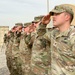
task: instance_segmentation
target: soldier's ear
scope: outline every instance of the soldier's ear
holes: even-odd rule
[[[70,14],[69,13],[65,13],[65,19],[66,21],[70,19]]]

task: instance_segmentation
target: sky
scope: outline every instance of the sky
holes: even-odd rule
[[[23,23],[23,24],[28,22],[32,22],[34,19],[34,17],[41,15],[46,15],[48,13],[47,8],[47,0],[0,0],[0,26],[9,26],[9,28],[12,28],[15,24],[16,23]],[[75,4],[75,0],[49,0],[48,3],[49,1],[48,5],[49,3],[49,11],[53,9],[54,7],[55,6],[61,4]]]

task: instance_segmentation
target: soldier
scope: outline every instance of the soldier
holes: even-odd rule
[[[49,62],[47,62],[48,61],[48,57],[49,57],[48,52],[49,51],[49,43],[47,43],[48,42],[42,39],[42,36],[45,34],[46,30],[42,28],[41,30],[39,29],[38,25],[35,25],[35,26],[37,26],[36,30],[33,31],[33,32],[31,32],[31,35],[29,36],[25,40],[28,46],[31,46],[32,49],[32,54],[31,54],[31,71],[29,75],[45,75],[48,74],[48,70],[47,69],[49,65],[48,64],[49,64]],[[39,21],[36,22],[38,23],[41,19]],[[34,27],[32,27],[34,29]],[[46,56],[46,58],[44,58]],[[38,19],[37,19],[38,20]],[[34,26],[34,25],[33,25]]]
[[[30,30],[32,30],[32,31],[29,32],[31,33],[31,36],[34,36],[36,34],[37,28],[38,28],[40,21],[44,16],[43,15],[40,15],[40,16],[34,17],[34,21],[32,21],[32,24]],[[33,29],[33,30],[32,29]]]
[[[6,58],[7,66],[10,72],[11,75],[12,69],[12,49],[13,39],[13,35],[12,31],[9,31],[7,35],[6,33],[5,41],[4,39],[6,46],[6,52],[5,50]]]
[[[5,54],[8,56],[8,52],[9,52],[8,48],[10,39],[10,32],[12,31],[8,31],[8,33],[4,35],[4,41],[6,48]]]
[[[31,47],[27,46],[26,42],[25,41],[26,37],[29,37],[27,36],[31,34],[28,32],[29,30],[28,26],[32,23],[24,23],[24,31],[23,31],[20,41],[21,39],[19,48],[20,50],[20,59],[22,60],[22,64],[21,62],[22,66],[21,64],[22,74],[20,75],[30,75],[30,67],[31,53]]]
[[[28,26],[29,28],[27,32],[31,33],[30,34],[27,38],[28,38],[30,37],[30,38],[34,37],[34,36],[36,33],[36,31],[40,22],[40,20],[44,17],[42,15],[40,16],[38,16],[34,18],[34,21],[32,21],[32,24]],[[27,39],[28,43],[29,43],[30,39],[29,42],[28,39]]]
[[[27,35],[30,34],[30,28],[32,23],[30,22],[26,23],[24,25],[24,34],[26,31]]]
[[[34,21],[32,21],[32,24],[37,28],[41,19],[45,16],[43,15],[38,16],[34,17]]]
[[[37,28],[34,41],[33,43],[32,50],[31,63],[31,75],[47,75],[48,73],[49,62],[50,63],[48,60],[50,59],[48,59],[49,55],[48,56],[49,49],[49,45],[48,41],[44,40],[43,40],[42,36],[46,33],[46,30],[42,28],[41,29]]]
[[[13,41],[12,52],[12,75],[22,75],[21,63],[20,56],[20,51],[19,47],[20,43],[21,34],[23,26],[22,23],[19,23],[15,24],[16,29],[15,29]]]
[[[51,62],[50,63],[51,65],[49,69],[49,71],[50,71],[48,75],[75,75],[75,29],[71,28],[70,27],[72,21],[74,16],[74,12],[73,12],[72,8],[67,5],[66,6],[64,5],[57,5],[59,6],[55,6],[55,8],[51,11],[50,12],[48,15],[44,16],[44,17],[41,21],[40,25],[39,25],[40,27],[45,26],[50,22],[50,17],[53,16],[53,26],[57,27],[59,29],[55,29],[50,32],[51,31],[47,32],[43,37],[45,41],[46,40],[50,42],[50,53],[49,51],[50,55],[49,53],[51,60],[50,58]]]
[[[41,16],[38,16],[34,18],[34,22],[33,20],[32,22],[29,26],[25,28],[25,32],[27,33],[28,37],[26,38],[32,37],[34,37],[35,34],[39,24],[41,19],[43,18],[42,14]],[[28,42],[29,44],[30,39]],[[35,38],[33,38],[33,39],[34,39]],[[28,40],[28,39],[27,38],[27,40]]]

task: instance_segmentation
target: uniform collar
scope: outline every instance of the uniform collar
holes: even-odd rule
[[[71,28],[69,28],[69,29],[63,32],[58,31],[57,35],[56,33],[56,38],[63,36],[63,37],[68,36],[68,35],[71,30]]]

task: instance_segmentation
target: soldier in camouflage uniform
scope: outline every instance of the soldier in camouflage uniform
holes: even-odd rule
[[[20,58],[22,61],[22,67],[21,65],[22,71],[22,75],[31,75],[29,74],[30,72],[30,66],[31,54],[31,47],[27,46],[27,45],[25,41],[26,37],[28,37],[30,35],[28,31],[29,30],[25,30],[29,28],[26,28],[32,23],[25,23],[24,26],[24,30],[22,34],[19,48],[20,50]],[[28,33],[28,34],[27,35],[27,33]]]
[[[25,50],[22,52],[24,54],[24,58],[26,59],[24,61],[25,61],[25,64],[24,64],[25,66],[23,66],[24,67],[24,74],[23,75],[31,75],[31,55],[32,55],[32,45],[34,40],[35,30],[36,29],[36,26],[32,23],[27,27],[25,28],[25,32],[27,35],[24,35],[25,45],[24,46],[25,46]],[[26,27],[27,23],[26,24],[24,24]],[[35,23],[35,22],[34,22]],[[24,53],[25,53],[25,54]],[[23,56],[23,55],[22,55]]]
[[[14,33],[15,27],[14,27],[7,33],[9,34],[6,34],[5,38],[4,36],[4,42],[6,45],[6,53],[5,51],[6,56],[7,66],[9,70],[11,75],[12,75],[12,47],[13,43]]]
[[[11,38],[12,34],[10,30],[7,35],[6,33],[6,36],[4,38],[4,42],[6,46],[6,52],[5,50],[6,59],[6,63],[8,68],[11,74],[11,65],[12,61],[11,63],[12,51],[12,43]]]
[[[16,29],[14,33],[13,43],[12,50],[12,75],[22,75],[21,63],[22,63],[20,59],[20,52],[19,48],[21,35],[23,25],[21,24],[23,23],[17,23],[16,25],[15,23]]]
[[[48,60],[50,59],[48,59],[49,55],[48,56],[49,49],[49,45],[48,41],[44,40],[43,40],[42,36],[46,33],[46,30],[42,28],[41,29],[37,28],[34,41],[33,43],[32,50],[31,64],[31,75],[47,75],[48,73],[49,62],[50,63]]]
[[[59,5],[55,7],[48,15],[43,18],[40,24],[40,27],[45,26],[50,22],[50,17],[52,14],[53,18],[53,25],[59,29],[55,29],[50,32],[51,31],[47,32],[43,37],[45,41],[46,40],[50,42],[50,49],[49,53],[51,62],[49,63],[51,64],[49,70],[49,74],[47,75],[75,75],[75,29],[71,28],[70,27],[72,21],[74,16],[74,13],[72,9],[70,9],[72,8],[66,5]]]
[[[27,44],[29,45],[27,46],[32,46],[32,50],[31,61],[31,70],[30,75],[47,75],[48,73],[48,69],[50,61],[49,63],[48,59],[49,61],[48,57],[49,57],[48,53],[49,49],[49,45],[48,41],[43,40],[42,37],[45,33],[46,31],[43,27],[40,31],[40,27],[39,29],[38,25],[34,25],[37,26],[36,30],[31,33],[30,40],[28,36],[27,38],[26,37],[26,41],[27,43],[27,39],[28,38],[28,42]],[[43,18],[42,17],[41,15],[40,17],[36,17],[37,21],[38,19],[39,18]],[[36,22],[38,23],[41,19],[39,19],[40,20]],[[35,21],[34,20],[34,22],[35,22]],[[34,27],[33,26],[33,28],[34,28]]]

